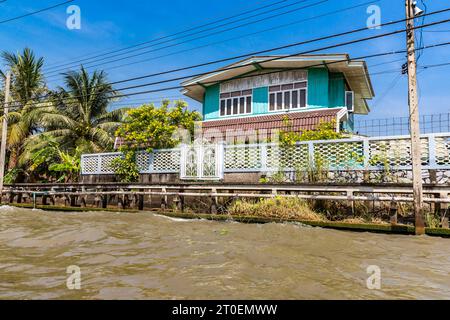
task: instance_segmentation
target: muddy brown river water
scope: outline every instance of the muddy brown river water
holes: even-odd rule
[[[116,213],[106,212],[72,213],[35,211],[8,207],[0,207],[0,299],[380,299],[398,298],[429,299],[450,299],[450,239],[347,232],[314,228],[291,224],[271,224],[263,225],[215,222],[198,220],[178,220],[148,213]],[[381,290],[367,289],[367,266],[377,265],[381,272]],[[67,286],[68,266],[78,266],[81,271],[81,290],[69,290]]]

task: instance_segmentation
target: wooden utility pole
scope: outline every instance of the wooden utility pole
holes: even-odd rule
[[[0,149],[0,203],[1,203],[3,192],[3,187],[5,168],[6,149],[7,137],[7,132],[8,122],[7,118],[9,109],[9,105],[11,76],[11,72],[9,70],[6,75],[5,86],[5,97],[3,117],[2,130],[2,137]]]
[[[421,235],[425,233],[425,228],[422,208],[423,204],[423,189],[422,176],[421,153],[420,128],[419,121],[418,96],[417,89],[416,59],[415,50],[414,20],[415,14],[413,0],[406,0],[407,53],[408,71],[408,89],[409,109],[411,146],[412,166],[413,180],[414,206],[415,224],[415,231],[417,235]]]

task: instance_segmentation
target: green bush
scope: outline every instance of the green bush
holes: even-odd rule
[[[132,151],[127,151],[123,153],[123,157],[117,158],[112,161],[111,166],[116,176],[120,182],[130,183],[131,182],[137,182],[140,176],[139,173],[139,169],[136,163],[136,153]]]

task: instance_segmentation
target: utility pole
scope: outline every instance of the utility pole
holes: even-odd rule
[[[415,226],[415,233],[422,236],[425,232],[424,218],[422,209],[423,203],[423,189],[422,176],[420,132],[418,102],[416,65],[415,46],[414,24],[415,12],[415,4],[413,0],[406,0],[406,26],[407,46],[408,80],[409,117],[410,121],[411,149],[412,163],[413,184],[414,204]]]
[[[2,137],[0,149],[0,203],[1,203],[3,192],[3,187],[5,168],[6,149],[7,137],[7,130],[8,122],[7,118],[9,109],[9,105],[11,76],[11,72],[9,70],[6,75],[5,86],[5,97],[4,108],[2,128]]]

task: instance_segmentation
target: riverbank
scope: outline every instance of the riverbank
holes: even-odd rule
[[[313,227],[318,227],[326,229],[332,229],[346,231],[379,233],[405,235],[415,235],[415,230],[413,226],[403,225],[378,224],[362,223],[335,222],[331,221],[315,221],[295,219],[285,219],[270,217],[245,216],[210,214],[186,213],[164,210],[154,210],[149,212],[173,218],[193,220],[198,219],[223,222],[232,221],[249,224],[287,223],[297,223]],[[57,206],[48,206],[38,205],[34,208],[47,211],[70,212],[120,212],[135,213],[139,212],[138,210],[126,209],[116,209],[110,208],[106,209],[98,208],[67,207]],[[434,228],[426,228],[426,235],[446,238],[450,238],[450,229]],[[9,204],[13,207],[28,209],[33,209],[33,205],[27,204]]]

